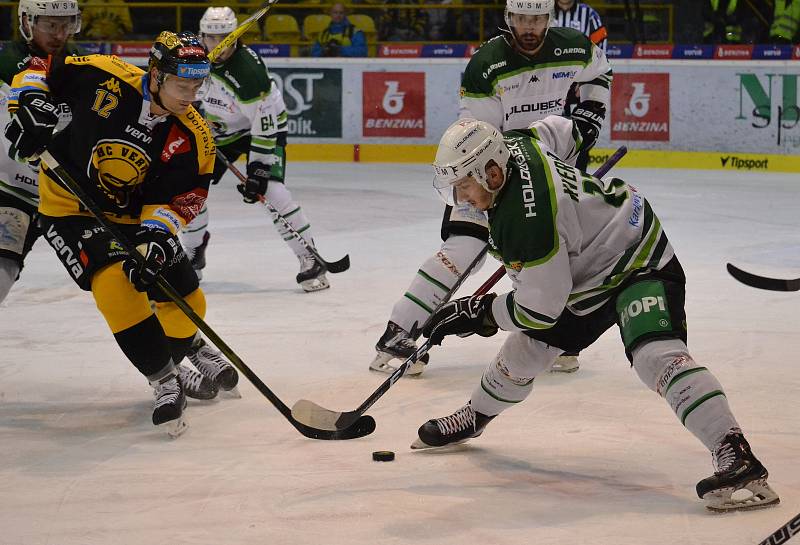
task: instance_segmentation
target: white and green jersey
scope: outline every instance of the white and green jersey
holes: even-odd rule
[[[460,109],[460,117],[472,117],[489,123],[503,130],[523,129],[551,114],[559,114],[563,112],[568,91],[573,83],[581,83],[579,92],[581,101],[592,100],[608,105],[612,71],[604,52],[579,31],[569,28],[549,28],[541,50],[533,57],[523,55],[511,46],[506,35],[498,36],[484,43],[469,61],[462,79]]]
[[[216,145],[223,146],[230,144],[249,134],[251,138],[248,160],[270,166],[279,160],[276,154],[277,134],[287,131],[287,113],[280,90],[270,79],[268,70],[259,56],[251,48],[240,44],[230,58],[224,62],[213,65],[203,102],[204,114],[214,132]]]
[[[35,208],[38,204],[39,193],[38,186],[38,173],[25,163],[16,162],[8,156],[8,149],[9,143],[4,135],[0,135],[0,191],[14,196]],[[7,102],[11,89],[6,83],[0,80],[0,129],[4,128],[9,123],[10,119],[7,107]]]
[[[531,129],[504,132],[505,141],[510,153],[506,182],[489,213],[491,252],[504,262],[514,290],[498,297],[493,304],[494,318],[503,330],[547,329],[553,326],[565,308],[578,315],[588,314],[606,302],[616,288],[637,269],[661,269],[674,255],[674,251],[649,203],[636,188],[617,178],[601,180],[572,167],[561,159],[575,141],[569,130],[544,130],[539,123]]]

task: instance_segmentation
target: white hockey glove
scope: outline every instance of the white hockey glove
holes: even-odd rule
[[[432,345],[440,345],[444,336],[451,335],[476,333],[481,336],[488,337],[495,335],[499,329],[492,315],[491,306],[497,294],[491,293],[484,295],[479,295],[460,298],[445,304],[433,314],[429,322],[423,329],[423,335],[430,340]]]
[[[52,138],[53,132],[58,122],[58,106],[53,102],[49,93],[41,90],[30,90],[21,92],[18,103],[18,108],[5,129],[5,135],[10,143],[8,150],[9,157],[16,161],[23,162],[29,159],[36,159],[46,148]]]

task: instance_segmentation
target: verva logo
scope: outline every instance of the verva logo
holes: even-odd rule
[[[634,50],[634,58],[672,58],[673,45],[637,45]]]
[[[649,74],[624,73],[615,75],[612,87],[611,112],[611,140],[670,141],[669,123],[670,114],[669,97],[669,74]]]
[[[363,136],[382,136],[425,137],[425,74],[421,72],[363,72]]]
[[[752,58],[753,54],[753,45],[720,45],[715,48],[714,58],[717,59],[748,60]]]
[[[188,136],[176,126],[172,125],[161,154],[161,160],[166,163],[171,159],[173,155],[185,153],[191,150],[191,147],[189,143]]]

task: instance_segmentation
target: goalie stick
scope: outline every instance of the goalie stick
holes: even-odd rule
[[[156,281],[157,287],[184,312],[184,313],[232,363],[272,404],[301,434],[312,439],[329,440],[337,440],[352,439],[368,435],[375,430],[375,420],[370,416],[359,417],[353,423],[352,429],[340,430],[319,429],[305,424],[295,419],[287,405],[263,383],[260,379],[216,333],[186,302],[170,284],[159,275]],[[87,193],[56,160],[48,150],[40,155],[42,163],[47,167],[48,175],[63,186],[69,189],[94,216],[98,223],[110,233],[129,255],[141,263],[144,258],[131,242],[126,238],[115,224],[107,219],[102,209],[91,199]]]
[[[730,275],[743,284],[759,289],[774,291],[796,291],[800,290],[800,278],[792,279],[782,279],[766,277],[747,272],[729,263],[728,262],[727,269]]]
[[[786,543],[793,536],[800,533],[800,513],[778,529],[765,539],[758,544],[761,545],[780,545]]]
[[[425,355],[432,348],[429,338],[410,356],[355,410],[344,412],[333,411],[323,407],[310,400],[302,399],[297,401],[292,408],[292,414],[294,418],[308,426],[328,430],[345,430],[359,422],[360,417],[399,380],[411,365]],[[621,146],[593,175],[599,178],[603,176],[627,153],[627,146]],[[501,266],[473,295],[482,295],[488,292],[505,274],[505,267]],[[447,295],[448,299],[468,276],[466,271]],[[467,271],[476,264],[489,248],[488,244],[471,264]]]
[[[266,200],[264,196],[259,196],[259,200],[271,213],[275,214],[278,219],[283,225],[313,257],[331,273],[339,273],[348,270],[350,266],[350,261],[349,254],[334,262],[329,262],[323,259],[314,247],[310,245],[272,205]],[[244,184],[247,179],[245,175],[230,161],[227,158],[221,150],[217,149],[217,158]]]

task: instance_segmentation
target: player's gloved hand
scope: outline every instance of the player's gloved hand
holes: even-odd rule
[[[266,192],[269,180],[270,171],[268,167],[260,163],[254,162],[248,164],[248,174],[246,182],[237,186],[238,191],[242,194],[244,203],[254,203],[259,201],[259,197],[263,197]]]
[[[571,118],[581,134],[583,141],[582,149],[589,149],[594,146],[598,138],[606,113],[605,105],[597,101],[586,100],[576,106],[571,115]]]
[[[137,291],[144,292],[154,283],[159,273],[172,264],[182,255],[183,251],[178,239],[165,229],[143,227],[137,232],[135,241],[137,250],[145,257],[141,262],[133,257],[127,258],[123,263],[123,270]]]
[[[8,150],[9,157],[16,161],[24,161],[30,158],[35,159],[45,150],[52,138],[53,132],[58,122],[58,106],[53,102],[49,93],[36,89],[22,92],[19,97],[18,108],[5,129],[5,135],[10,143]]]
[[[431,319],[423,329],[423,335],[430,340],[433,345],[440,345],[444,337],[448,335],[476,333],[481,336],[488,337],[492,336],[498,332],[498,327],[492,315],[491,306],[497,294],[492,293],[484,295],[479,295],[460,298],[445,304],[433,314]]]

